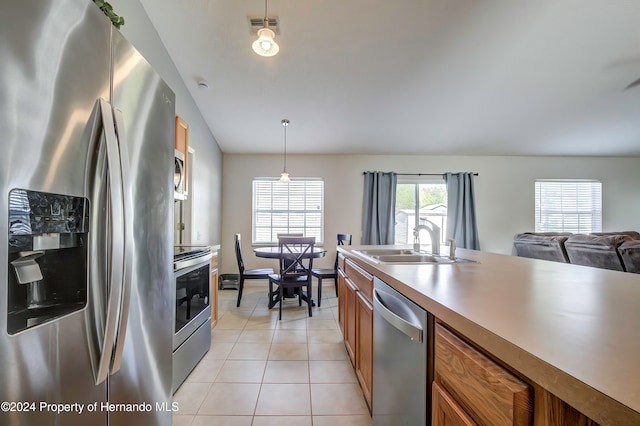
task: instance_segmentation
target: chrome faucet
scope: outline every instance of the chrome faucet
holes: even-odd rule
[[[427,220],[425,225],[419,225],[415,227],[413,231],[414,237],[414,251],[420,251],[421,244],[420,243],[420,238],[419,234],[421,230],[425,230],[429,233],[431,240],[432,254],[439,255],[440,253],[440,228],[431,221]]]
[[[451,260],[455,260],[456,257],[455,254],[456,247],[455,240],[451,238],[449,240],[448,238],[449,246],[449,259]]]

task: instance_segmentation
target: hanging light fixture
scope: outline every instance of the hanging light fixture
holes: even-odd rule
[[[274,41],[275,35],[274,31],[269,28],[269,24],[267,16],[267,0],[265,0],[265,12],[263,24],[263,28],[262,28],[257,31],[258,39],[253,42],[252,47],[255,52],[259,55],[264,56],[274,56],[279,52],[279,48],[278,44]]]
[[[291,122],[287,119],[282,119],[281,123],[284,128],[284,164],[283,171],[281,174],[279,181],[282,183],[290,183],[291,181],[289,177],[289,175],[286,170],[286,131],[287,127],[290,123]]]

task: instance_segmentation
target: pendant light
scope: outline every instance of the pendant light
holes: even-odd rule
[[[253,42],[252,47],[255,52],[259,55],[268,57],[276,55],[279,51],[279,45],[274,41],[275,35],[273,30],[269,29],[269,24],[267,16],[267,0],[265,0],[265,12],[263,24],[263,28],[262,28],[257,31],[258,39]]]
[[[284,128],[284,164],[283,171],[279,180],[282,183],[290,183],[291,181],[289,177],[289,175],[286,170],[286,131],[287,127],[290,123],[291,122],[287,119],[282,119],[281,123]]]

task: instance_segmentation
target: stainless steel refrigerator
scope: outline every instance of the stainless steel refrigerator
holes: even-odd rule
[[[0,3],[0,277],[0,425],[171,425],[171,407],[173,306],[172,297],[172,180],[175,108],[173,92],[143,58],[90,0],[24,0]]]

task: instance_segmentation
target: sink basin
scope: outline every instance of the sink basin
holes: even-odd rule
[[[421,254],[411,249],[368,249],[366,250],[354,250],[354,251],[366,256],[378,256],[399,255],[408,255]]]
[[[384,255],[374,256],[370,256],[376,259],[380,262],[389,263],[403,263],[407,262],[416,263],[455,263],[455,261],[450,259],[446,257],[435,256],[426,254],[421,254],[417,253],[415,254]]]
[[[451,259],[445,256],[442,256],[419,252],[411,249],[392,249],[377,249],[353,250],[353,252],[367,258],[372,261],[378,263],[411,264],[449,264],[463,262],[473,262],[469,260],[459,258]]]

